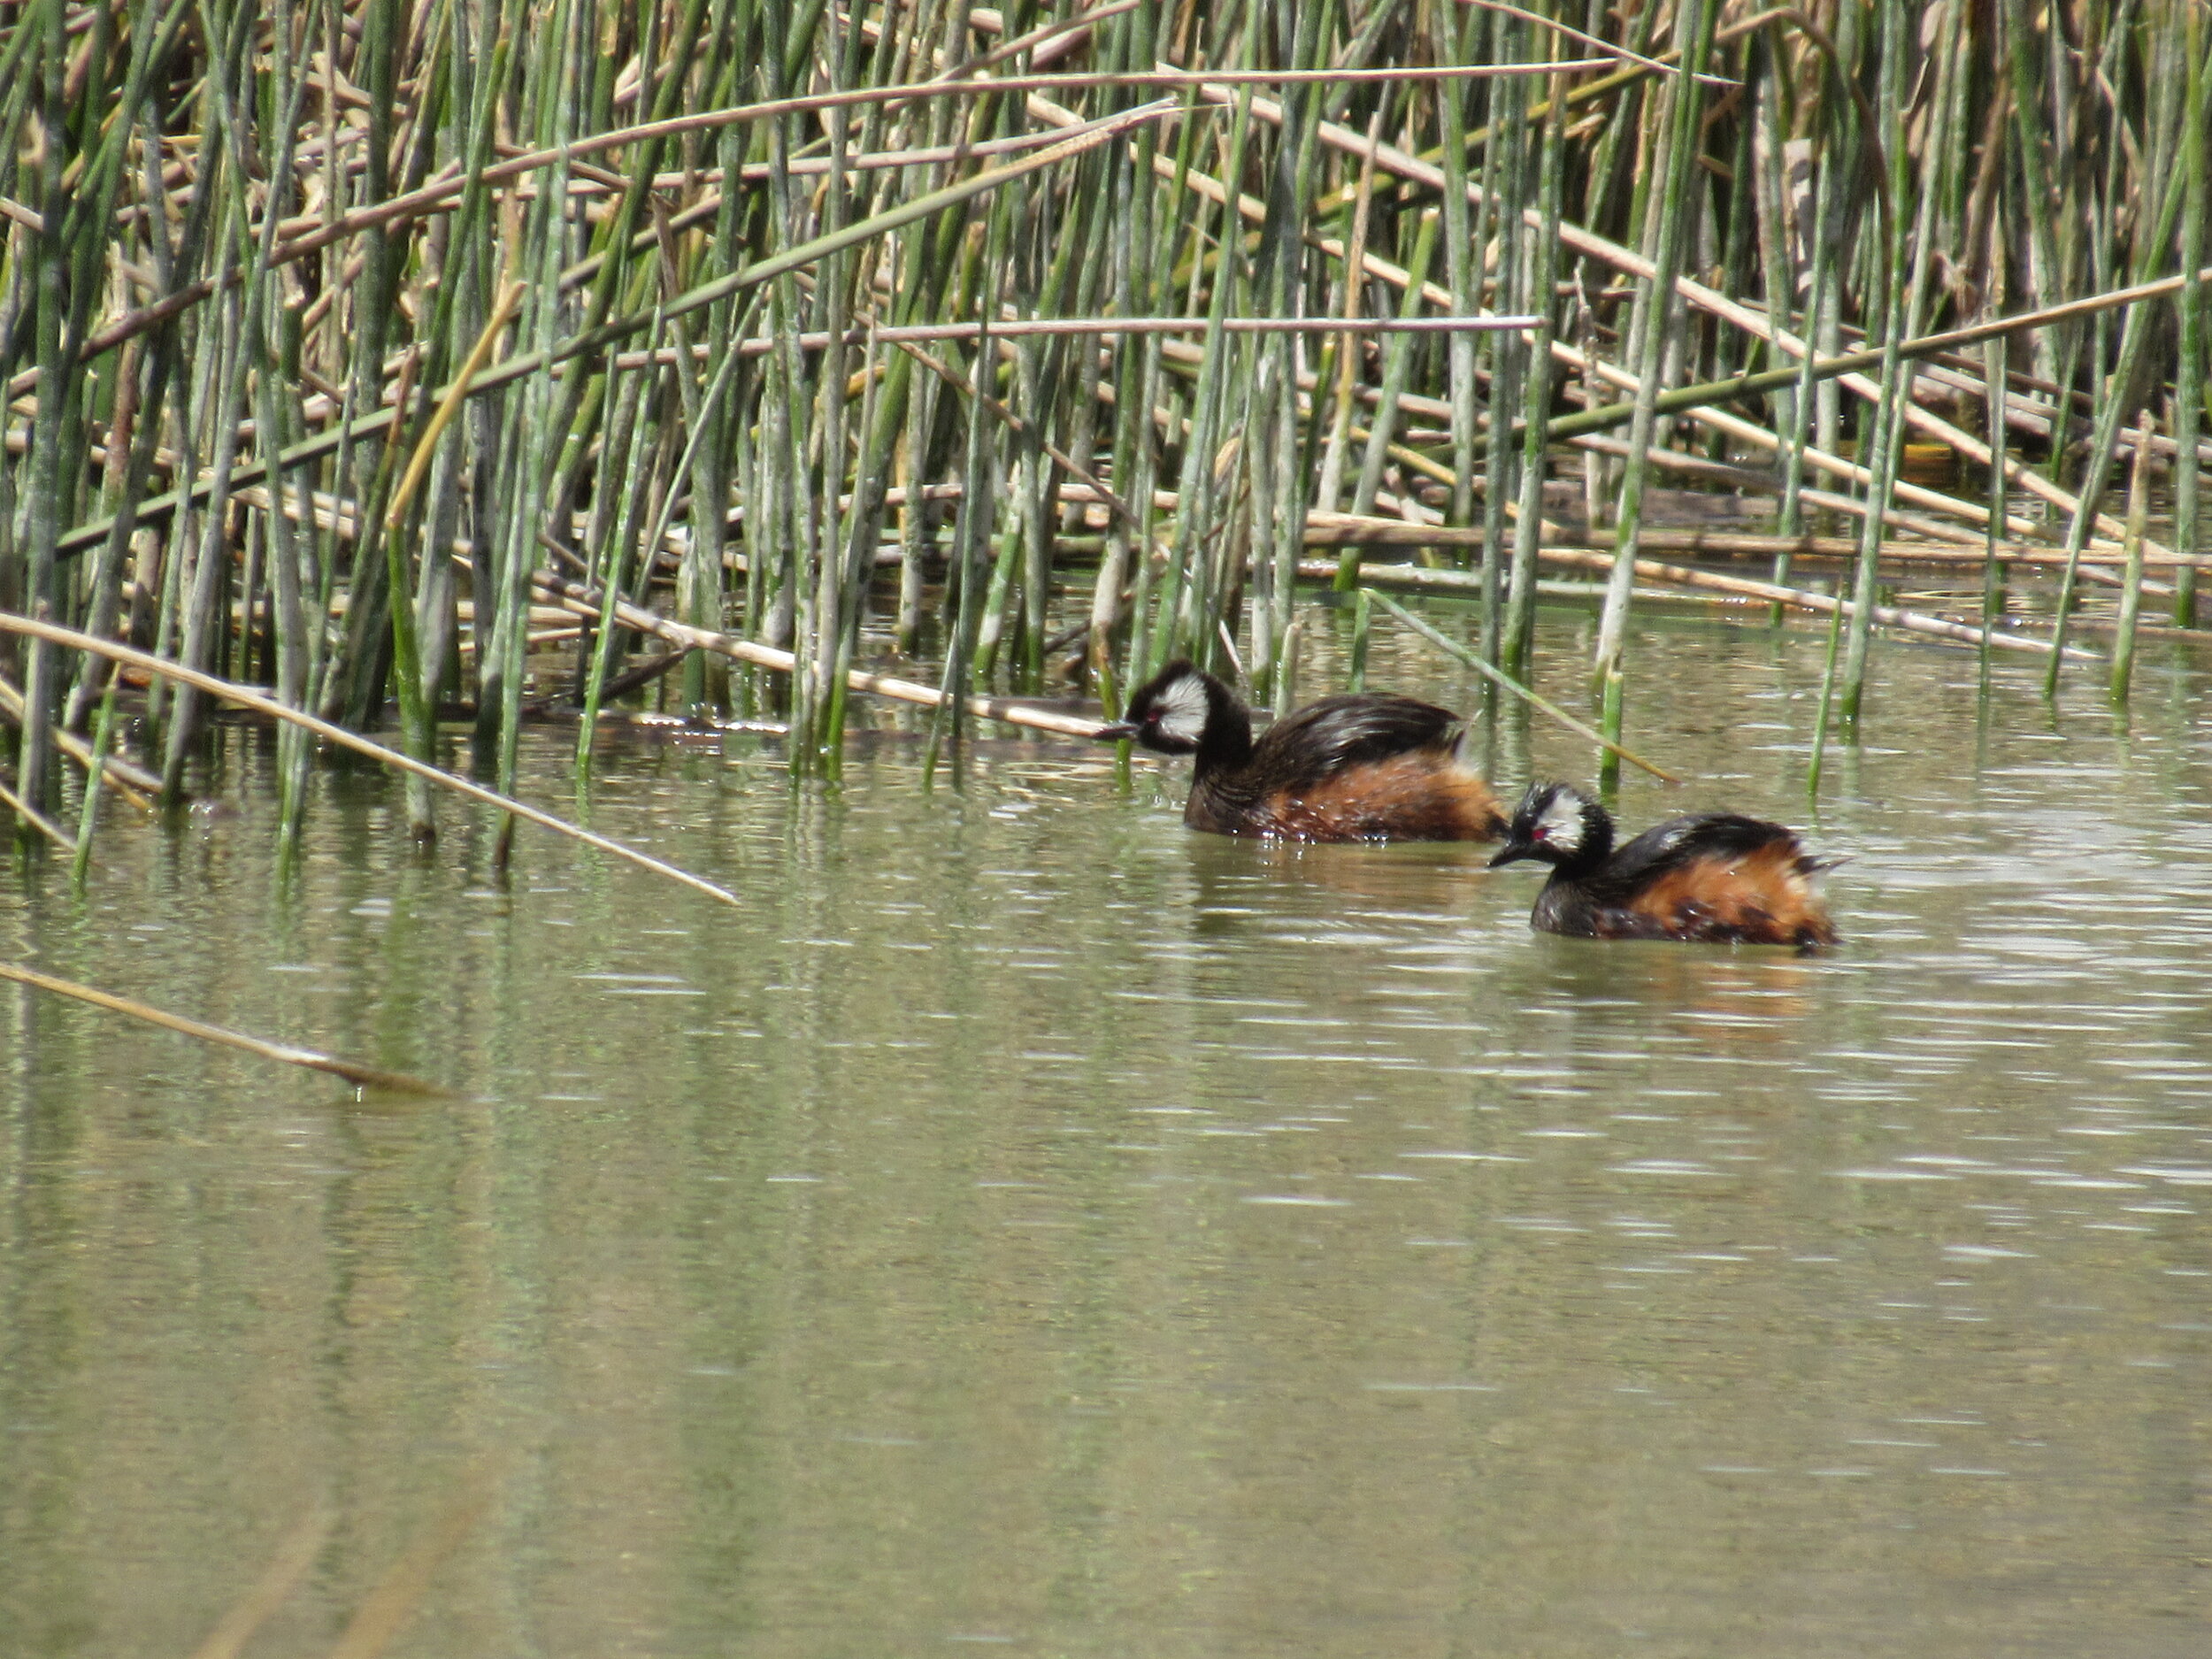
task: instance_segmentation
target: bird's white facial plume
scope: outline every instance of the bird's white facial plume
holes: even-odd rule
[[[1180,676],[1161,687],[1155,699],[1158,728],[1163,734],[1194,746],[1201,741],[1210,709],[1206,687],[1196,672]]]
[[[1563,786],[1555,791],[1540,812],[1536,827],[1538,838],[1546,844],[1569,855],[1581,850],[1586,833],[1585,801],[1574,789]]]

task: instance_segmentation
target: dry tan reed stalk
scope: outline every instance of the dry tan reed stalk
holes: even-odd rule
[[[1059,42],[1059,50],[1052,53],[1035,52],[1032,66],[1040,65],[1087,42],[1092,27],[1136,8],[1143,0],[1113,0],[1071,18],[1051,21],[1010,39],[1004,39],[990,50],[950,67],[934,79],[949,82],[980,72],[1022,52],[1053,41]],[[969,14],[969,26],[981,32],[1005,33],[1004,13],[997,13],[998,28],[985,31],[981,8],[973,8]],[[877,21],[870,30],[871,37],[879,41],[882,25]],[[1083,36],[1081,41],[1067,37]]]
[[[101,758],[106,785],[140,810],[150,810],[160,786],[160,779],[125,758],[110,753]],[[58,726],[52,729],[56,745],[82,770],[88,771],[91,764],[91,746],[76,734]],[[20,691],[4,675],[0,675],[0,711],[19,724],[26,708]]]
[[[1763,601],[1822,614],[1851,613],[1852,603],[1821,594],[1639,558],[1633,565],[1634,575],[1654,582]],[[1457,594],[1479,592],[1479,580],[1463,572],[1403,565],[1363,564],[1357,567],[1357,580],[1365,585]],[[1979,647],[1985,638],[1983,629],[1879,604],[1872,608],[1872,619],[1880,626]],[[1548,563],[1610,574],[1614,563],[1612,554],[1596,550],[1548,547],[1539,556]],[[1986,638],[1993,646],[2048,655],[2050,642],[1991,630]],[[1339,566],[1329,561],[1304,560],[1298,564],[1302,579],[1334,580]],[[2067,648],[2070,657],[2095,661],[2094,654]]]
[[[1770,557],[1779,553],[1815,557],[1849,558],[1856,557],[1855,540],[1808,534],[1794,535],[1695,529],[1650,529],[1640,534],[1641,544],[1662,551],[1707,554],[1716,557]],[[1462,526],[1416,525],[1388,519],[1316,511],[1308,515],[1307,544],[1316,546],[1364,545],[1462,547],[1480,545],[1482,531]],[[1982,541],[1970,549],[1954,544],[1885,538],[1885,559],[1899,565],[1957,564],[1980,567],[1985,558]],[[2007,563],[2062,566],[2065,562],[2064,549],[2046,544],[1998,541],[1995,557]],[[2212,555],[2187,556],[2169,552],[2144,558],[2147,567],[2212,569]],[[1562,547],[1596,546],[1554,523],[1543,526],[1544,545]],[[2100,546],[2084,552],[2082,564],[2116,566],[2125,564],[2124,548]]]
[[[343,1060],[319,1051],[280,1044],[163,1010],[132,999],[47,974],[19,964],[0,962],[0,978],[83,1002],[205,1042],[229,1047],[260,1057],[335,1075],[358,1087],[415,1094],[446,1095],[451,1091],[409,1074],[388,1071]]]
[[[438,440],[466,399],[470,388],[483,368],[526,291],[523,284],[510,280],[504,286],[468,357],[437,403],[387,510],[386,531],[395,533],[404,521],[406,507],[430,464]]]
[[[1202,334],[1215,326],[1226,334],[1442,334],[1525,329],[1535,326],[1532,316],[1486,314],[1410,318],[1325,317],[1302,318],[1225,318],[1215,324],[1202,317],[1014,319],[990,324],[987,332],[992,340],[1081,335],[1113,337],[1147,334]],[[849,329],[843,338],[846,344],[938,341],[972,342],[985,332],[982,324],[962,322]],[[815,331],[795,336],[802,349],[818,349],[831,343],[828,334]],[[764,351],[779,342],[764,340],[741,342],[740,349]],[[639,366],[649,359],[649,354],[636,354]]]
[[[1982,341],[2055,325],[2179,292],[2187,278],[2177,275],[1903,342],[1897,354],[1905,359],[1957,350]],[[1742,303],[1687,276],[1676,278],[1675,290],[1690,303],[1794,355],[1804,356],[1811,348],[1792,333],[1774,326],[1763,309]],[[1324,122],[1319,130],[1322,141],[1352,157],[1436,190],[1448,188],[1441,169],[1340,124]],[[1648,259],[1616,242],[1563,220],[1558,228],[1562,244],[1647,281],[1655,273]],[[1882,365],[1884,350],[1876,349],[1816,361],[1815,373],[1832,377],[1870,403],[1880,403],[1881,387],[1860,371]],[[1973,435],[1918,404],[1907,404],[1904,417],[1925,434],[1987,465],[1993,452]],[[2068,514],[2078,509],[2078,498],[2022,463],[2010,462],[2008,478]],[[1263,119],[1281,120],[1281,105],[1254,97],[1251,111]],[[2116,539],[2124,534],[2124,521],[2101,513],[2096,526]],[[1226,103],[1231,96],[1225,85],[1203,94],[1216,104]],[[1533,209],[1524,209],[1522,217],[1540,230],[1540,218]],[[1479,187],[1469,184],[1470,199],[1480,199]],[[2165,550],[2150,541],[2145,550]],[[2212,280],[2212,266],[2200,274]]]
[[[1677,75],[1682,72],[1676,64],[1646,55],[1571,26],[1556,19],[1502,0],[1459,0],[1460,4],[1517,18],[1570,41],[1598,50],[1611,59],[1635,65],[1646,73]],[[1741,84],[1731,78],[1709,72],[1699,72],[1690,78],[1698,82],[1732,88]],[[1678,58],[1678,49],[1668,56]],[[1760,20],[1777,13],[1764,13]],[[1739,25],[1738,32],[1749,26]]]
[[[794,672],[797,660],[793,653],[733,636],[688,626],[618,602],[615,618],[625,628],[654,635],[672,644],[713,653],[785,673]],[[1099,721],[1032,707],[1015,700],[971,695],[963,703],[971,715],[1066,736],[1091,739],[1099,730]],[[940,688],[901,679],[854,671],[846,677],[850,689],[933,709],[947,701]],[[533,578],[536,589],[575,614],[596,622],[601,613],[602,597],[589,588],[545,572]]]
[[[52,821],[4,784],[0,784],[0,803],[18,814],[35,829],[62,850],[73,854],[76,850],[75,842]]]
[[[473,175],[458,172],[402,196],[362,209],[277,247],[269,261],[273,267],[301,259],[365,230],[387,227],[430,212],[449,210],[473,180],[490,187],[599,153],[737,125],[770,121],[784,116],[949,96],[972,96],[1114,87],[1166,90],[1210,85],[1332,83],[1344,78],[1336,71],[1184,71],[1169,69],[1126,73],[1020,76],[873,88],[787,99],[676,117],[589,135],[567,146],[535,150],[495,163]],[[88,361],[200,302],[244,274],[234,271],[227,278],[203,278],[147,308],[129,314],[88,337],[81,359]],[[1363,79],[1421,81],[1507,78],[1596,66],[1572,62],[1555,65],[1453,65],[1370,69]],[[19,396],[36,386],[39,371],[34,367],[10,380],[8,396]],[[1102,131],[1126,126],[1125,111],[1083,125]]]
[[[287,705],[256,690],[117,643],[8,612],[0,612],[0,630],[82,650],[180,683],[301,728],[329,741],[626,860],[735,908],[741,902],[734,894],[653,856],[378,743],[339,726]]]
[[[1314,234],[1308,239],[1316,250],[1340,260],[1352,259],[1366,273],[1402,289],[1412,279],[1405,268],[1364,249],[1348,250],[1336,239]],[[1633,396],[1637,377],[1619,365],[1592,357],[1567,342],[1554,338],[1548,346],[1553,360],[1582,373],[1591,373]],[[1778,446],[1772,434],[1718,407],[1698,403],[1684,409],[1692,419],[1744,442],[1771,449]],[[1987,518],[1987,507],[1901,480],[1895,488],[1900,496],[1975,524]],[[1640,257],[1606,239],[1562,225],[1563,242],[1587,254],[1609,250],[1620,257],[1613,262],[1630,275],[1648,275]],[[1160,156],[1154,165],[1162,176],[1181,176],[1191,188],[1218,204],[1228,204],[1232,196],[1219,181],[1195,171],[1179,173],[1173,160]],[[1802,451],[1806,463],[1862,486],[1870,480],[1866,468],[1808,444]],[[1386,144],[1376,144],[1371,157],[1409,163],[1393,170],[1425,184],[1432,173],[1439,188],[1444,188],[1442,173],[1414,161]],[[1071,132],[1083,123],[1076,113],[1040,97],[1030,100],[1033,112]],[[1268,206],[1256,196],[1240,193],[1234,198],[1239,213],[1249,223],[1262,226],[1268,219]],[[1404,406],[1448,419],[1448,406],[1430,399],[1407,397]],[[1432,281],[1423,284],[1424,298],[1449,309],[1453,296],[1446,287]],[[1877,349],[1846,359],[1822,360],[1827,366],[1851,361],[1863,367],[1878,365],[1884,355]],[[1339,146],[1367,164],[1371,157],[1367,137],[1353,134],[1353,142]],[[1254,112],[1279,119],[1281,106],[1255,98]],[[1819,503],[1847,511],[1864,511],[1860,503],[1839,498]],[[1216,104],[1225,104],[1233,96],[1225,86],[1206,94]],[[1688,296],[1709,292],[1685,277],[1678,290]],[[2008,520],[2015,531],[2032,531],[2035,526],[2027,519]],[[2030,327],[2045,319],[2025,318],[2015,320],[2015,328]],[[2057,489],[2038,475],[2039,486],[2026,486],[2039,493]],[[1872,385],[1860,376],[1846,380],[1857,390]],[[1313,391],[1310,373],[1301,374],[1301,387]],[[1755,308],[1741,308],[1743,316],[1759,316]],[[1374,388],[1361,388],[1362,396],[1373,396]],[[1470,196],[1479,201],[1479,190],[1471,185]]]

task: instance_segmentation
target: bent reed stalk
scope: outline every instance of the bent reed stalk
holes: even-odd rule
[[[336,725],[285,705],[256,691],[116,643],[0,611],[0,632],[76,649],[157,678],[180,682],[207,695],[277,720],[409,774],[626,860],[733,906],[741,902],[734,894],[642,852],[375,742]]]
[[[274,1042],[170,1012],[119,995],[52,976],[23,965],[0,962],[0,978],[51,994],[68,997],[211,1044],[231,1048],[261,1057],[334,1075],[358,1087],[418,1095],[443,1096],[451,1092],[442,1087],[409,1074],[388,1071],[310,1049]]]
[[[393,722],[403,754],[426,772],[442,710],[472,711],[480,755],[510,796],[525,700],[568,699],[591,720],[624,695],[655,695],[690,715],[787,715],[793,771],[833,770],[858,698],[887,695],[1072,737],[1094,722],[1038,701],[1066,674],[1105,702],[1173,654],[1244,674],[1257,699],[1287,706],[1316,549],[1340,584],[1464,591],[1484,666],[1525,683],[1563,565],[1604,578],[1594,699],[1607,778],[1635,704],[1632,608],[1648,584],[1840,623],[1839,741],[1880,718],[1886,633],[2042,657],[2055,692],[2089,632],[2118,627],[2117,689],[2139,673],[2143,597],[2196,623],[2211,36],[2193,0],[2086,0],[2068,8],[1946,0],[1659,1],[1605,11],[1559,4],[1185,9],[1156,0],[999,11],[949,0],[788,8],[760,0],[127,0],[96,7],[34,0],[0,26],[0,607],[28,620],[0,642],[0,809],[84,857],[104,788],[178,795],[215,740],[191,686],[247,688],[327,742]],[[1918,563],[1982,578],[1953,616],[1877,603],[1879,586]],[[1771,505],[1773,534],[1714,533],[1664,483]],[[284,739],[285,834],[297,835],[313,741]],[[150,685],[120,691],[86,637],[142,656]],[[1791,563],[1843,558],[1847,583],[1793,586]],[[1749,556],[1775,562],[1764,584],[1701,566]],[[428,826],[430,780],[414,770],[409,820]],[[1396,575],[1358,549],[1405,548]],[[579,626],[541,626],[533,595]]]

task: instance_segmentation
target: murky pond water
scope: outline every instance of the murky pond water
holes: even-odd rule
[[[615,747],[591,821],[740,889],[735,913],[526,829],[512,882],[489,878],[488,829],[458,819],[427,858],[395,836],[397,794],[377,777],[326,776],[298,881],[272,874],[266,764],[235,745],[223,813],[175,833],[118,823],[87,901],[56,877],[0,881],[0,955],[250,1031],[450,1080],[457,1102],[356,1101],[342,1086],[0,987],[0,1653],[189,1655],[293,1555],[300,1572],[245,1652],[325,1652],[350,1627],[395,1655],[903,1655],[986,1647],[1068,1655],[2204,1654],[2212,1624],[2212,679],[2153,652],[2131,720],[2116,723],[2088,674],[2054,711],[2034,694],[2035,664],[2001,664],[1983,718],[1969,654],[1890,644],[1863,749],[1838,751],[1816,820],[1801,793],[1820,639],[1658,620],[1637,639],[1634,741],[1697,778],[1679,793],[1629,779],[1625,819],[1719,803],[1790,819],[1849,863],[1830,889],[1848,943],[1832,956],[1555,940],[1525,927],[1539,878],[1455,848],[1274,849],[1185,833],[1176,774],[1068,745],[990,746],[961,786],[923,794],[911,742],[857,745],[842,788],[795,795],[757,744]],[[1499,772],[1587,774],[1578,740],[1503,721]],[[1375,681],[1470,705],[1459,672],[1378,641]],[[533,738],[528,795],[566,804],[566,736]],[[1547,620],[1552,688],[1572,695],[1582,624]]]

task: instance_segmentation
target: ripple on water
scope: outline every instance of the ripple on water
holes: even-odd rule
[[[60,1529],[0,1528],[0,1606],[42,1609],[104,1649],[192,1644],[307,1479],[349,1506],[321,1563],[336,1587],[368,1583],[410,1548],[446,1457],[528,1439],[530,1480],[468,1548],[470,1573],[530,1561],[533,1614],[493,1645],[633,1646],[908,1650],[936,1640],[1106,1652],[1323,1654],[1376,1644],[1443,1651],[1475,1616],[1502,1649],[1573,1652],[1652,1624],[1681,1651],[1734,1653],[1780,1624],[1913,1659],[1958,1647],[2162,1655],[2195,1596],[2187,1471],[2202,1465],[2212,1204],[2212,750],[2181,698],[2139,700],[2132,736],[2005,676],[1975,748],[1970,664],[1900,650],[1867,747],[1841,756],[1810,825],[1801,780],[1821,636],[1741,629],[1757,648],[1717,653],[1703,632],[1639,637],[1640,738],[1699,780],[1686,795],[1624,780],[1624,822],[1723,802],[1807,825],[1819,848],[1854,856],[1830,887],[1848,944],[1826,958],[1532,937],[1530,881],[1486,876],[1464,849],[1266,849],[1183,833],[1178,774],[1141,763],[1134,798],[1057,750],[973,760],[960,792],[920,793],[915,757],[887,741],[829,792],[790,792],[776,757],[718,766],[618,747],[594,824],[735,885],[746,907],[710,919],[594,855],[529,841],[517,887],[474,887],[459,834],[424,861],[341,803],[311,818],[303,905],[259,882],[210,898],[174,879],[159,832],[120,820],[110,856],[140,863],[127,918],[0,888],[10,951],[209,1018],[453,1079],[486,1108],[404,1113],[69,1012],[13,1003],[0,1067],[35,1103],[12,1179],[32,1248],[0,1251],[0,1301],[25,1313],[8,1400],[26,1473],[134,1577],[131,1619],[85,1600]],[[1466,705],[1473,688],[1377,635],[1375,677]],[[1587,753],[1534,726],[1500,772],[1583,776]],[[434,1597],[421,1610],[426,1651],[488,1645]],[[567,753],[529,739],[526,790],[572,793]]]

